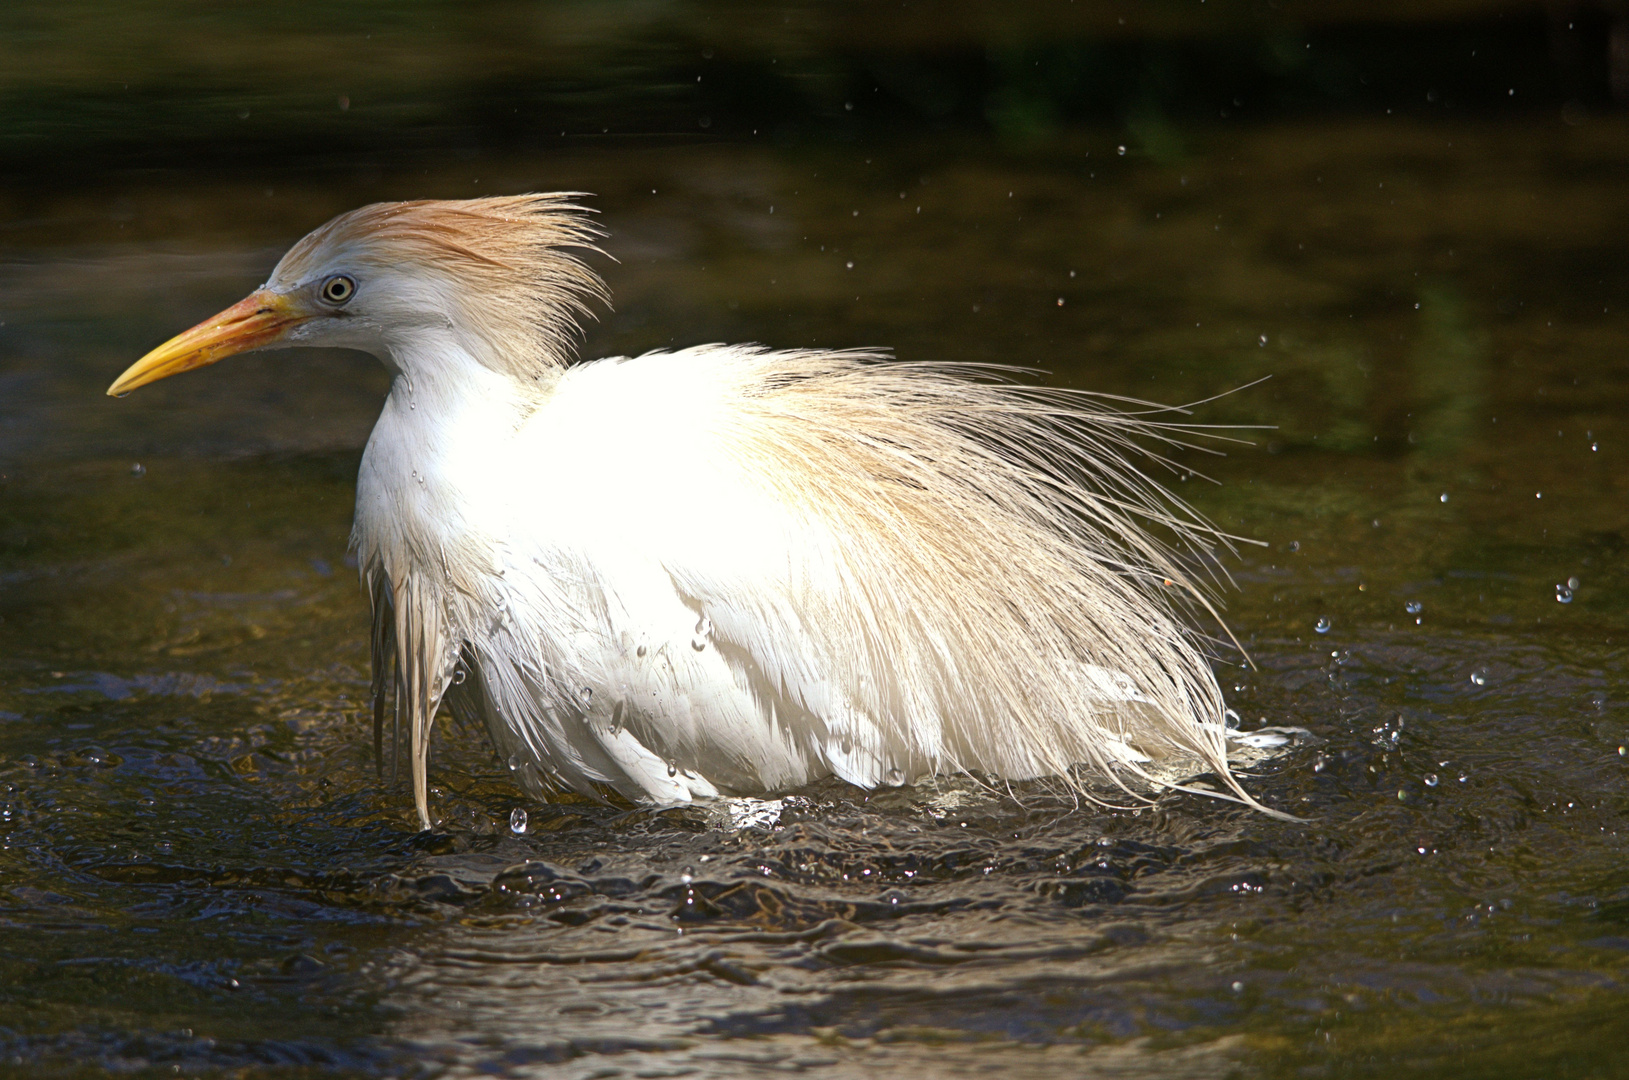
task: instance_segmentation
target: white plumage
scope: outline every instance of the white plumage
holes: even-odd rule
[[[353,538],[373,607],[376,726],[393,681],[398,717],[411,731],[415,803],[428,828],[427,757],[431,722],[441,702],[484,721],[499,755],[536,796],[560,787],[657,803],[786,789],[830,773],[868,788],[966,769],[1006,779],[1056,776],[1077,787],[1076,764],[1117,779],[1171,754],[1193,759],[1254,805],[1227,770],[1223,698],[1187,613],[1209,605],[1177,556],[1147,531],[1151,520],[1197,557],[1224,537],[1127,463],[1138,437],[1173,443],[1183,431],[1090,395],[1015,385],[1000,370],[893,362],[874,354],[709,346],[566,366],[576,318],[604,286],[570,251],[590,245],[595,233],[566,195],[373,205],[340,217],[299,242],[251,298],[149,354],[113,385],[114,394],[245,349],[277,344],[343,345],[373,352],[395,377],[362,461]]]

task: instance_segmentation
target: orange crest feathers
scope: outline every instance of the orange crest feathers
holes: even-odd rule
[[[470,328],[487,340],[493,354],[487,360],[517,375],[534,373],[538,365],[561,367],[575,351],[582,317],[594,317],[589,301],[611,302],[603,281],[572,249],[599,252],[596,241],[605,234],[587,216],[591,211],[573,202],[585,193],[562,192],[449,200],[421,200],[370,204],[341,215],[301,239],[279,262],[273,277],[303,277],[324,252],[347,250],[361,261],[390,266],[411,262],[458,285],[454,299],[463,310]]]

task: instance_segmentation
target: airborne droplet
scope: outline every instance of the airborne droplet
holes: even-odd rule
[[[1317,633],[1322,634],[1328,633],[1332,628],[1332,622],[1326,617],[1320,617],[1317,621],[1314,628]]]
[[[523,835],[528,829],[528,813],[522,808],[517,807],[512,810],[509,821],[509,829],[516,835]]]

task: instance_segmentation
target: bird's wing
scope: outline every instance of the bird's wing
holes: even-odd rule
[[[689,763],[723,789],[770,788],[828,771],[870,786],[948,769],[979,768],[1009,778],[1065,773],[1078,761],[1109,769],[1175,749],[1209,760],[1226,754],[1198,717],[1221,709],[1213,675],[1168,607],[1145,584],[1147,559],[1104,529],[1102,541],[1076,518],[1116,513],[1028,460],[1022,444],[990,450],[984,437],[1048,435],[1044,422],[1021,429],[1023,400],[946,378],[895,376],[842,357],[714,347],[574,367],[516,439],[526,482],[514,484],[509,582],[530,581],[551,678],[567,702],[573,685],[612,688],[612,700],[583,711],[590,728],[624,732],[682,773]],[[1060,454],[1076,448],[1054,435]]]
[[[828,772],[871,786],[911,771],[915,756],[855,702],[821,636],[810,632],[808,618],[837,587],[829,524],[810,517],[744,472],[731,447],[732,401],[705,351],[579,365],[518,438],[516,459],[531,464],[523,495],[512,508],[505,580],[529,612],[520,622],[541,629],[535,648],[548,658],[553,700],[582,714],[581,729],[600,753],[575,752],[585,776],[667,801],[702,793],[701,778],[718,790],[747,793],[791,786]],[[651,761],[586,767],[586,759],[613,756],[618,745]]]

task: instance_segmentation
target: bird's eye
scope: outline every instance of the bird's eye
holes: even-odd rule
[[[355,283],[350,277],[342,275],[336,275],[326,280],[321,289],[322,298],[328,302],[335,304],[341,304],[349,300],[355,292]]]

